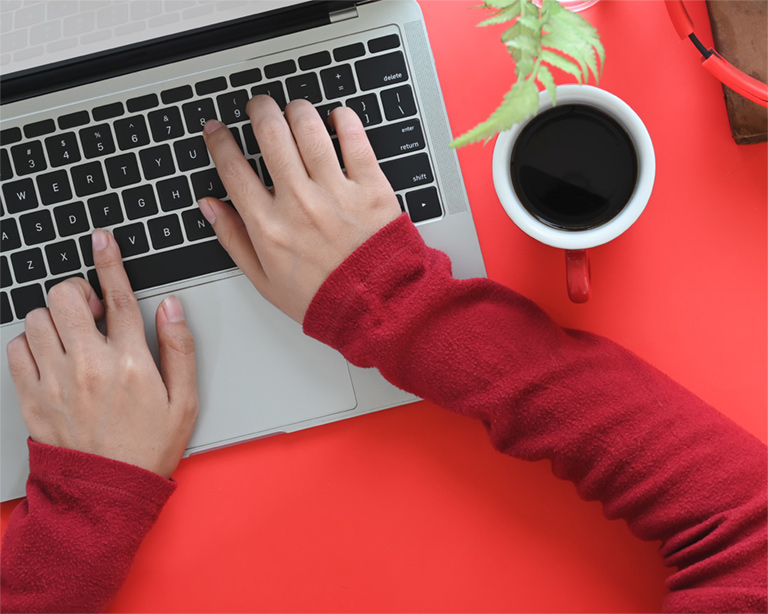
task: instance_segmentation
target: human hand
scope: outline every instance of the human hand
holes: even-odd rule
[[[99,455],[132,464],[169,477],[176,468],[189,440],[198,411],[194,342],[177,299],[171,296],[161,303],[156,315],[160,362],[159,371],[147,346],[142,318],[123,266],[118,246],[109,233],[97,229],[93,236],[93,257],[104,298],[104,306],[86,281],[79,278],[68,279],[50,289],[49,308],[36,309],[26,316],[24,332],[7,345],[9,368],[17,390],[23,418],[34,441]],[[107,336],[97,330],[96,321],[106,317]]]
[[[331,112],[330,121],[337,134],[347,174],[341,170],[330,136],[322,119],[309,102],[297,99],[286,106],[284,118],[276,102],[267,96],[256,96],[248,102],[247,112],[274,185],[273,193],[269,191],[254,172],[238,147],[230,131],[214,119],[206,123],[204,137],[221,179],[236,209],[212,197],[203,198],[199,204],[203,214],[213,227],[221,244],[262,295],[297,322],[301,323],[312,299],[326,278],[360,245],[401,213],[396,197],[379,166],[358,116],[350,108],[340,107]]]

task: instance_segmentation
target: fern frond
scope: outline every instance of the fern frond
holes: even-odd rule
[[[522,80],[514,84],[504,97],[503,101],[487,120],[453,141],[450,145],[453,148],[457,148],[480,141],[487,141],[499,132],[509,129],[513,126],[527,119],[536,113],[539,103],[539,93],[533,81]]]

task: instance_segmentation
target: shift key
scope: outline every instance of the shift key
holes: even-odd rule
[[[398,83],[409,79],[403,54],[399,51],[393,53],[377,56],[359,61],[355,63],[355,67],[361,89],[365,91]]]
[[[391,161],[384,162],[379,165],[395,191],[403,190],[430,183],[434,180],[431,168],[427,154],[421,153],[396,159]]]

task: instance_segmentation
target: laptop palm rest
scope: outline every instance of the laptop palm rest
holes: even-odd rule
[[[175,293],[184,307],[188,323],[195,337],[200,404],[200,414],[188,448],[191,453],[293,429],[291,425],[317,419],[354,408],[357,404],[346,361],[338,352],[304,335],[301,326],[280,312],[259,294],[243,274],[228,279],[184,289]],[[154,315],[163,295],[140,300],[141,311],[148,328],[147,335],[151,350],[156,357],[156,334],[154,330]]]

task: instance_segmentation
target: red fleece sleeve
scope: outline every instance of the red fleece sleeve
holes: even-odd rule
[[[355,365],[378,368],[390,382],[448,409],[483,420],[496,449],[527,460],[550,459],[556,476],[574,481],[582,498],[601,501],[607,518],[624,518],[635,535],[644,540],[661,540],[664,563],[678,570],[667,580],[670,591],[664,605],[666,612],[766,612],[766,445],[627,350],[606,339],[588,333],[561,329],[530,301],[490,280],[455,280],[446,254],[428,248],[405,214],[369,240],[331,275],[313,300],[304,322],[305,332],[339,350]]]
[[[2,542],[0,605],[3,612],[99,612],[105,609],[123,583],[141,541],[153,525],[162,508],[176,487],[176,483],[142,468],[102,457],[34,442],[30,439],[28,443],[30,456],[30,474],[27,484],[27,498],[13,512]]]

